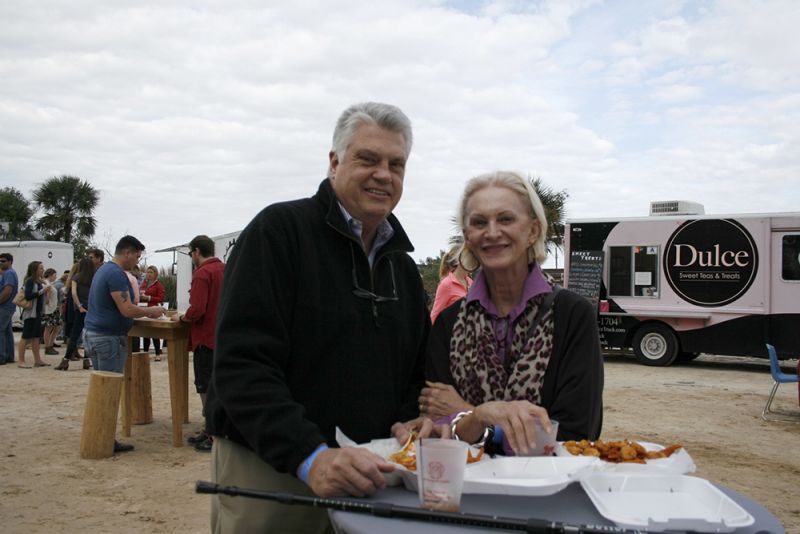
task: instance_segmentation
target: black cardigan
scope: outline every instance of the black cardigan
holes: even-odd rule
[[[541,392],[541,406],[547,410],[550,417],[559,421],[558,440],[598,439],[602,425],[603,364],[594,309],[586,299],[568,290],[560,290],[554,301],[554,329],[553,352],[546,369]],[[451,334],[461,303],[461,299],[442,312],[433,325],[429,341],[426,365],[426,379],[436,381],[455,386],[450,367],[449,351]]]
[[[389,436],[392,423],[412,419],[418,415],[417,398],[423,383],[425,345],[430,326],[421,279],[413,259],[406,253],[414,249],[394,215],[387,218],[396,233],[380,250],[372,270],[360,244],[349,231],[327,178],[314,197],[271,205],[260,212],[239,236],[226,267],[217,326],[214,366],[207,401],[207,431],[247,446],[278,471],[295,474],[299,464],[323,441],[334,446],[336,425],[357,442]],[[399,300],[379,303],[353,295],[355,271],[359,286],[381,296],[391,296],[395,287]]]

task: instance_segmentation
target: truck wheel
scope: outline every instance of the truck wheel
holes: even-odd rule
[[[676,337],[672,330],[661,324],[653,323],[641,326],[637,331],[633,339],[633,348],[636,356],[639,362],[645,365],[652,366],[667,366],[673,363],[678,354],[678,345]]]

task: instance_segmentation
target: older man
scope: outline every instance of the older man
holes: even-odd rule
[[[369,495],[385,485],[383,474],[392,470],[391,464],[363,449],[335,449],[335,427],[359,442],[390,435],[403,438],[411,426],[430,432],[430,422],[418,419],[417,397],[423,383],[424,351],[429,324],[419,272],[408,253],[414,249],[392,211],[401,198],[412,139],[410,121],[397,107],[369,102],[349,107],[338,120],[329,157],[329,178],[322,181],[314,197],[268,206],[241,233],[227,265],[219,315],[212,383],[207,400],[208,431],[215,436],[212,454],[212,478],[222,484],[318,496]],[[308,509],[220,495],[212,501],[212,527],[215,532],[323,532],[330,527],[324,510]]]

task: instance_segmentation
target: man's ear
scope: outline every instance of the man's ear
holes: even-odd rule
[[[339,162],[338,157],[335,151],[329,151],[329,174],[331,178],[333,178],[338,167]]]

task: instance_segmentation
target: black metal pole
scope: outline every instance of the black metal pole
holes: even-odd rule
[[[304,505],[372,515],[378,517],[399,518],[430,522],[505,530],[523,531],[532,534],[551,534],[566,533],[589,534],[606,534],[611,533],[632,534],[641,532],[613,526],[593,525],[574,526],[532,518],[523,519],[464,513],[436,511],[379,502],[358,502],[349,500],[309,497],[287,493],[258,490],[229,486],[203,481],[196,481],[196,492],[206,494],[222,494],[230,496],[239,496],[274,501],[288,505]]]

